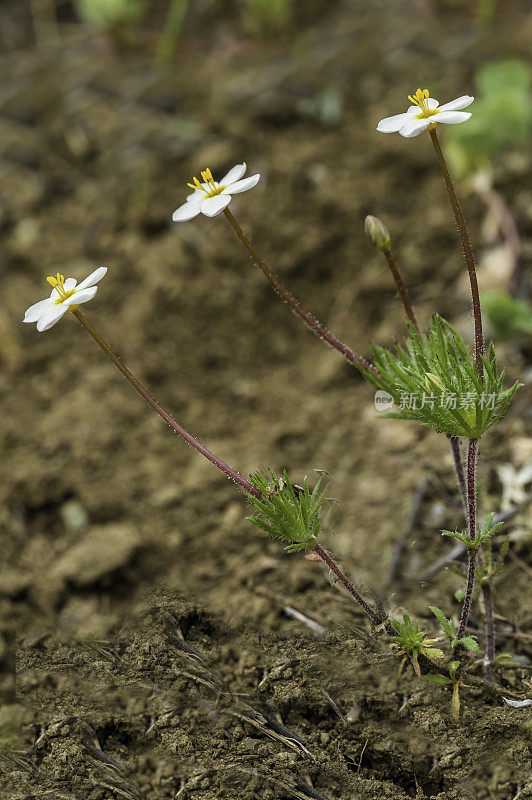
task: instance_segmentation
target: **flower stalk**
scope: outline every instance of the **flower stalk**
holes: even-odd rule
[[[484,606],[485,624],[485,645],[484,668],[484,676],[486,680],[491,682],[493,678],[493,670],[495,662],[495,637],[494,622],[493,599],[491,584],[487,580],[481,587]]]
[[[445,159],[443,154],[435,128],[429,129],[429,131],[443,176],[445,185],[449,196],[453,213],[458,230],[468,271],[470,283],[472,300],[475,334],[475,357],[477,369],[480,377],[482,378],[484,370],[482,359],[484,350],[482,317],[476,269],[473,252],[467,228]]]
[[[404,306],[407,317],[412,323],[417,333],[421,338],[421,332],[417,320],[409,295],[394,257],[390,248],[384,251],[384,255],[393,276],[400,296]]]
[[[380,219],[371,215],[367,215],[365,221],[365,231],[375,249],[383,253],[394,278],[397,288],[405,309],[406,315],[421,338],[421,333],[417,321],[409,295],[394,257],[391,250],[391,238],[388,229]]]
[[[478,440],[470,440],[468,446],[467,469],[467,492],[468,526],[469,539],[474,542],[476,535],[476,469],[478,450]],[[466,593],[464,597],[461,615],[457,637],[459,639],[464,636],[470,613],[475,579],[475,574],[477,554],[477,549],[474,547],[468,547],[468,563]]]
[[[369,617],[374,625],[378,625],[383,621],[379,616],[362,597],[331,557],[318,543],[313,550],[340,581],[344,587],[365,612]],[[392,627],[390,635],[394,635],[395,632]]]
[[[266,261],[262,258],[229,209],[225,208],[223,212],[227,220],[255,263],[260,269],[279,295],[313,332],[343,355],[349,362],[357,364],[363,368],[377,374],[376,369],[363,358],[355,354],[332,334],[305,309],[297,301],[270,268]]]
[[[203,445],[166,412],[119,359],[112,349],[76,306],[69,308],[81,324],[139,394],[164,421],[183,439],[202,455],[230,478],[247,493],[258,499],[264,497],[256,487]],[[374,625],[378,625],[383,621],[362,597],[330,555],[319,545],[319,544],[315,544],[314,551],[336,576],[349,593],[367,614]],[[386,628],[388,633],[394,634],[394,630]]]
[[[148,392],[137,379],[122,363],[118,357],[78,308],[75,306],[70,309],[82,325],[130,383],[138,393],[175,432],[196,450],[248,493],[256,497],[260,497],[260,492],[247,480],[203,445],[166,412]]]

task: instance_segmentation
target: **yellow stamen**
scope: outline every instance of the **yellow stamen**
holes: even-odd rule
[[[186,183],[189,187],[195,190],[202,190],[205,194],[205,199],[221,194],[224,189],[226,188],[225,185],[216,185],[211,170],[207,168],[200,173],[203,181],[203,185],[196,176],[193,179],[193,183]]]
[[[75,288],[71,290],[67,291],[64,288],[64,283],[65,279],[63,274],[57,273],[56,272],[56,276],[48,276],[46,280],[53,288],[57,290],[58,296],[55,300],[55,304],[59,304],[63,302],[74,294]]]
[[[430,96],[428,89],[421,90],[423,89],[418,88],[414,95],[409,95],[408,98],[413,104],[419,107],[421,113],[415,116],[419,119],[427,119],[439,113],[437,109],[430,110],[427,102]]]

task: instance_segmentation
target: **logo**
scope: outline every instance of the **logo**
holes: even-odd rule
[[[389,410],[393,407],[394,403],[394,399],[390,394],[383,390],[377,390],[375,394],[374,401],[375,407],[377,411],[381,412]]]

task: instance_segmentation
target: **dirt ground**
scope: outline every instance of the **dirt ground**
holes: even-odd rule
[[[185,183],[207,165],[218,175],[243,159],[262,176],[257,188],[232,202],[235,215],[294,294],[350,347],[368,357],[372,342],[390,344],[405,334],[403,315],[384,264],[364,239],[363,222],[367,212],[384,217],[423,325],[437,309],[471,339],[471,319],[462,257],[429,139],[377,135],[377,120],[402,110],[406,95],[421,84],[445,100],[472,92],[475,69],[490,59],[530,56],[532,15],[526,3],[503,3],[496,25],[477,30],[462,5],[386,0],[364,5],[353,1],[310,5],[286,35],[263,41],[250,38],[233,18],[215,17],[205,29],[193,18],[171,67],[155,71],[143,47],[116,48],[69,21],[61,25],[61,43],[4,47],[0,93],[0,238],[1,525],[0,606],[5,674],[0,763],[1,797],[19,800],[153,800],[234,798],[500,800],[530,799],[530,709],[504,706],[501,695],[530,690],[530,521],[524,505],[507,525],[512,550],[496,589],[498,650],[511,652],[519,665],[497,677],[504,690],[463,689],[461,722],[452,722],[448,692],[399,670],[399,658],[322,569],[266,540],[244,519],[250,508],[232,483],[177,438],[140,400],[70,315],[44,335],[20,323],[26,308],[44,296],[44,277],[58,270],[81,279],[100,264],[110,269],[86,315],[166,409],[219,456],[246,475],[259,465],[288,470],[294,481],[325,469],[336,505],[334,528],[322,541],[367,595],[379,589],[390,611],[407,610],[435,632],[428,605],[459,615],[454,593],[464,581],[449,569],[421,582],[425,569],[451,548],[437,531],[462,524],[446,438],[412,424],[376,418],[372,390],[341,357],[310,334],[276,297],[221,217],[172,226],[171,215],[187,194]],[[526,392],[521,390],[503,424],[481,442],[479,477],[481,514],[503,507],[499,466],[519,471],[530,457]],[[522,275],[532,256],[532,157],[523,149],[503,153],[496,165],[496,184],[522,236]],[[483,281],[483,259],[490,247],[484,234],[485,207],[460,186]],[[508,341],[497,346],[509,380],[526,377],[526,351]],[[9,697],[10,643],[16,641],[16,693]],[[470,627],[481,633],[483,609],[475,598]],[[391,574],[395,548],[404,536],[405,549]],[[421,499],[416,521],[408,526],[416,493]],[[319,624],[311,629],[294,611]]]

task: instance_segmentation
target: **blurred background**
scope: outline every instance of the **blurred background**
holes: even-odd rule
[[[44,335],[21,323],[26,308],[46,295],[45,276],[59,271],[80,280],[101,264],[109,269],[86,315],[157,399],[191,432],[244,475],[262,465],[288,471],[295,482],[317,469],[328,471],[336,507],[334,532],[324,541],[358,582],[414,613],[425,614],[429,601],[457,613],[456,591],[462,578],[441,571],[419,591],[419,579],[450,546],[436,531],[461,524],[447,441],[413,424],[377,419],[371,390],[338,354],[313,337],[282,304],[249,259],[223,217],[172,225],[171,216],[189,192],[185,184],[208,165],[217,178],[241,160],[262,177],[256,189],[235,198],[230,207],[261,253],[302,303],[355,351],[370,357],[372,343],[391,345],[405,335],[403,312],[385,263],[364,238],[364,215],[376,214],[389,226],[395,254],[423,326],[437,310],[472,341],[467,274],[430,139],[376,134],[379,119],[407,110],[407,95],[425,86],[442,104],[464,94],[476,95],[469,123],[438,128],[476,249],[486,326],[510,382],[530,375],[532,320],[529,303],[532,248],[532,10],[528,0],[45,0],[3,0],[0,9],[0,237],[1,525],[0,606],[5,639],[16,637],[20,647],[19,695],[32,710],[25,731],[27,745],[39,726],[72,712],[77,675],[109,663],[100,649],[150,606],[154,586],[171,606],[186,596],[190,629],[208,613],[219,622],[199,625],[198,641],[209,639],[227,673],[242,676],[249,646],[227,641],[226,629],[286,637],[290,647],[305,628],[285,608],[297,608],[323,625],[351,629],[359,614],[329,585],[327,573],[263,539],[244,519],[247,504],[225,478],[180,441],[148,410],[69,315]],[[525,502],[531,479],[530,415],[523,390],[500,427],[481,444],[480,512],[512,509],[510,560],[497,588],[500,646],[528,659],[530,532]],[[168,793],[138,765],[133,768],[147,797],[175,797],[186,776],[170,759]],[[99,743],[112,737],[120,761],[118,723],[107,722]],[[512,778],[506,786],[474,797],[513,797]],[[326,796],[343,796],[330,776],[321,783]],[[393,794],[410,791],[418,764]],[[99,713],[119,699],[108,688]],[[65,671],[61,686],[53,682],[60,663]],[[483,618],[477,603],[471,624]]]

